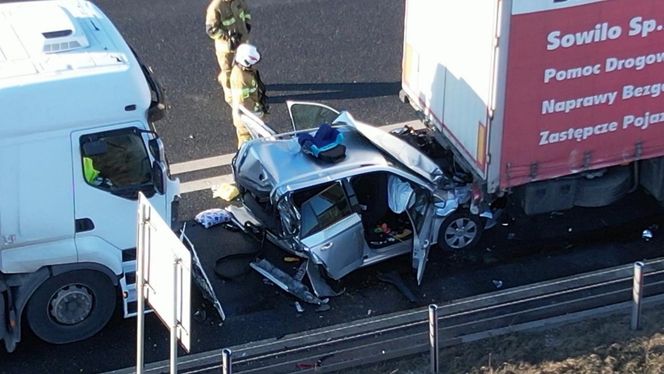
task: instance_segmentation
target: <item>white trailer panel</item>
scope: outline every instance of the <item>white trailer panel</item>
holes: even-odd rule
[[[403,88],[418,107],[422,108],[434,123],[465,156],[472,161],[472,165],[481,176],[486,177],[486,160],[489,117],[493,108],[494,49],[496,41],[497,4],[492,2],[466,1],[439,1],[407,0],[406,8],[403,73]]]

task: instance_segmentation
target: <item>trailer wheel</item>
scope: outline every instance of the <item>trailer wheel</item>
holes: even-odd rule
[[[438,247],[447,251],[456,251],[465,250],[474,247],[480,239],[484,226],[484,221],[478,215],[472,214],[466,210],[461,210],[453,213],[445,218],[440,227],[438,234]]]
[[[26,310],[26,318],[31,329],[40,339],[53,344],[62,344],[74,342],[86,339],[96,334],[106,325],[114,313],[116,302],[116,290],[107,276],[95,271],[80,271],[64,273],[48,279],[35,291],[28,303]]]

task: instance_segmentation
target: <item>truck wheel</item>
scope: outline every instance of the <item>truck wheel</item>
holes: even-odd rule
[[[41,339],[51,344],[62,344],[74,342],[86,339],[96,334],[106,325],[114,313],[116,301],[116,290],[111,281],[104,275],[98,272],[86,270],[60,274],[45,281],[34,293],[28,303],[26,310],[27,321],[32,331]]]
[[[410,101],[408,96],[406,92],[402,89],[399,92],[398,97],[401,102],[405,104],[409,104]]]
[[[474,247],[480,239],[484,224],[483,220],[477,215],[472,214],[464,209],[453,213],[446,217],[440,227],[438,234],[438,247],[444,250],[451,251],[458,251],[468,249]]]

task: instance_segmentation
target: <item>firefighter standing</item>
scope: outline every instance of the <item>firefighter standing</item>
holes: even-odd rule
[[[261,57],[256,47],[250,44],[242,44],[237,49],[235,57],[235,63],[232,70],[230,80],[232,97],[233,119],[233,123],[236,128],[236,132],[238,140],[238,148],[245,142],[251,139],[250,134],[239,116],[239,107],[242,106],[259,118],[264,117],[268,110],[266,101],[265,88],[261,80],[259,72],[253,66],[259,62]]]
[[[218,76],[218,80],[223,89],[226,102],[230,104],[232,99],[230,89],[230,78],[235,52],[240,44],[247,42],[250,29],[251,15],[246,5],[245,0],[212,0],[207,8],[206,19],[206,31],[209,37],[215,41],[215,47],[216,55],[221,71]]]

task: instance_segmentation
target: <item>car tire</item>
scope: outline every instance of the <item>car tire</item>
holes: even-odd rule
[[[458,210],[446,217],[443,221],[438,232],[438,240],[437,245],[440,249],[448,251],[458,251],[470,249],[477,245],[483,231],[484,225],[484,220],[477,215],[473,214],[466,210]]]
[[[108,322],[114,313],[117,299],[116,289],[109,278],[103,274],[95,271],[83,270],[74,272],[67,272],[50,278],[40,285],[31,297],[26,308],[26,318],[29,326],[36,336],[49,343],[56,344],[64,344],[84,340],[98,333]]]

